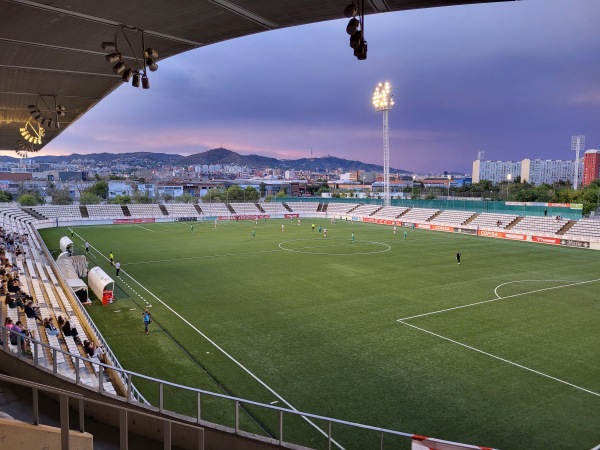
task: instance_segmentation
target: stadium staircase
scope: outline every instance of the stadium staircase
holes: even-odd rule
[[[570,220],[555,234],[562,235],[563,235],[568,232],[568,230],[574,226],[574,225],[578,222],[574,220]]]
[[[30,208],[23,207],[22,209],[25,213],[26,212],[35,218],[41,220],[45,220],[48,218]]]
[[[129,217],[131,216],[131,214],[127,206],[125,205],[121,205],[121,210],[122,208],[123,214],[124,216]]]
[[[433,220],[440,215],[443,211],[439,210],[441,211],[438,211],[433,215],[427,219],[427,221],[431,221]]]
[[[237,214],[233,207],[228,203],[226,203],[226,205],[229,211],[234,214]]]
[[[261,213],[265,213],[265,210],[259,205],[261,204],[255,203],[255,206],[259,209]]]
[[[81,206],[79,207],[80,211],[80,215],[84,218],[89,218],[89,214],[87,210],[86,206]]]
[[[479,213],[474,213],[471,217],[464,222],[463,225],[467,225],[471,223],[473,221],[479,216]]]
[[[379,208],[370,214],[368,215],[373,216],[377,214],[377,213],[383,209],[383,206]]]
[[[357,205],[346,213],[347,214],[349,214],[356,210],[359,207],[364,205],[361,204],[359,204]]]
[[[289,206],[287,203],[283,202],[282,201],[282,206],[287,210],[290,212],[294,212],[293,211]]]
[[[318,207],[317,208],[317,212],[325,212],[327,208],[327,204],[325,204],[319,203]]]
[[[169,214],[165,206],[166,205],[160,204],[159,207],[163,215],[168,216]]]
[[[518,216],[518,217],[506,226],[505,229],[509,230],[510,229],[511,229],[519,223],[525,217],[521,216]]]
[[[199,205],[198,204],[194,204],[194,209],[199,213],[197,214],[202,214],[203,212]]]

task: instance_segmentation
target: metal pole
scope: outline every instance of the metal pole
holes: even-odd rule
[[[388,114],[389,110],[385,109],[383,112],[383,129],[384,151],[384,206],[390,206],[390,196],[389,173],[389,123]]]
[[[60,413],[61,435],[61,450],[69,450],[69,412],[68,395],[60,395]]]

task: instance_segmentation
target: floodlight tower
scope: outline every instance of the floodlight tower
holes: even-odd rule
[[[578,135],[576,136],[572,136],[571,145],[571,150],[576,152],[575,164],[574,175],[573,189],[576,190],[578,189],[579,168],[580,152],[584,149],[585,145],[585,135]]]
[[[384,83],[379,82],[373,93],[373,105],[377,112],[383,112],[383,136],[384,158],[384,206],[390,206],[389,160],[389,130],[388,113],[394,104],[391,92],[391,84],[387,81]]]

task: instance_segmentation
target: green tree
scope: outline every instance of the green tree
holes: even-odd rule
[[[188,193],[184,193],[184,194],[175,198],[175,199],[177,202],[186,203],[193,203],[195,198],[197,198]]]
[[[202,197],[203,202],[210,203],[222,203],[225,201],[226,195],[224,191],[217,189],[209,189],[207,194]]]
[[[84,191],[84,192],[88,192],[97,196],[102,199],[107,199],[108,197],[109,192],[108,183],[107,181],[101,180],[91,186]]]
[[[256,202],[260,199],[260,195],[258,190],[251,186],[249,186],[245,188],[245,200],[248,201],[252,202]]]
[[[227,189],[226,194],[226,201],[230,202],[234,202],[243,201],[244,199],[244,192],[240,186],[238,185],[232,185]]]
[[[34,206],[38,204],[39,204],[38,199],[36,196],[31,193],[25,193],[18,198],[18,202],[23,206]]]
[[[128,195],[118,195],[108,200],[109,205],[110,204],[117,204],[122,205],[131,204],[132,200],[130,196]]]
[[[169,202],[169,201],[173,200],[173,196],[170,194],[163,194],[162,197],[165,203]]]
[[[101,203],[101,199],[99,196],[87,191],[84,191],[81,195],[79,200],[81,205],[96,205]]]
[[[9,192],[0,190],[0,202],[6,202],[4,203],[11,202],[12,202],[12,197],[10,193]]]
[[[273,198],[273,196],[271,195],[267,195],[266,197],[265,195],[264,202],[272,202]]]
[[[54,205],[70,205],[73,203],[73,199],[71,199],[71,196],[67,190],[64,190],[60,191],[54,191],[52,194],[52,202],[50,202]]]
[[[277,198],[285,198],[287,195],[285,190],[283,189],[281,189],[276,195]]]

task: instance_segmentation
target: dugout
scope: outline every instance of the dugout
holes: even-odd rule
[[[106,291],[110,292],[110,297],[112,300],[112,294],[114,290],[114,280],[107,275],[101,268],[97,266],[89,270],[88,275],[88,284],[90,288],[98,298],[105,304],[103,297],[103,295]]]
[[[60,239],[60,244],[61,252],[66,253],[70,255],[73,253],[73,243],[72,241],[69,237],[65,236]]]

